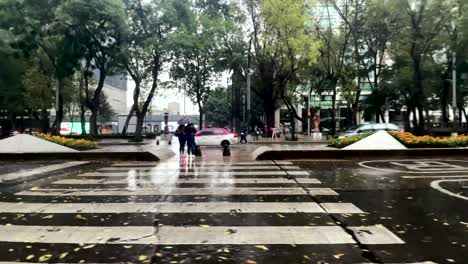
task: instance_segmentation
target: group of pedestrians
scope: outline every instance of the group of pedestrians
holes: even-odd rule
[[[179,125],[175,132],[175,136],[178,137],[180,147],[178,152],[182,155],[184,155],[185,151],[185,145],[187,145],[187,153],[189,156],[191,155],[195,156],[196,152],[195,135],[197,131],[196,130],[193,123],[189,123],[188,125],[182,125],[184,124]]]

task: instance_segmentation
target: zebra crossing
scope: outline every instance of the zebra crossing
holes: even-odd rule
[[[338,197],[339,193],[325,186],[308,172],[286,161],[231,162],[171,162],[161,163],[117,163],[89,172],[54,180],[49,184],[15,192],[8,201],[0,200],[0,248],[12,249],[7,252],[0,251],[0,261],[12,262],[109,263],[123,262],[186,263],[306,263],[321,261],[328,263],[362,263],[370,261],[362,257],[358,247],[362,245],[404,245],[403,241],[384,226],[378,224],[367,226],[343,226],[332,219],[331,214],[368,214],[354,204],[343,202],[328,202],[321,199],[330,196]],[[42,262],[40,257],[46,255],[48,260]]]

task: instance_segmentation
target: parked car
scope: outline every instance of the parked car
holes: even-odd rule
[[[353,136],[364,133],[373,132],[382,130],[389,131],[403,131],[397,125],[390,123],[375,123],[371,124],[365,124],[357,126],[351,128],[345,132],[339,135],[339,138],[343,138]]]
[[[238,134],[230,131],[224,128],[205,128],[195,134],[195,141],[197,145],[213,145],[211,146],[238,144],[239,142]]]

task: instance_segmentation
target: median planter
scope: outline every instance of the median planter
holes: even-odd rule
[[[74,139],[57,136],[48,135],[48,134],[39,133],[35,133],[34,136],[51,142],[77,150],[86,150],[95,149],[97,145],[95,141],[88,140],[82,139]]]
[[[389,134],[391,135],[405,146],[408,148],[445,148],[468,147],[468,135],[462,135],[455,137],[443,137],[421,136],[416,136],[411,133],[407,132],[390,132]],[[373,133],[365,134],[349,137],[338,139],[333,139],[328,141],[328,146],[341,149],[358,141],[367,137]]]

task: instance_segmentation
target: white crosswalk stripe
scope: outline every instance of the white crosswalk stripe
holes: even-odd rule
[[[28,196],[137,196],[160,195],[170,195],[174,196],[187,195],[208,195],[219,196],[242,195],[305,195],[308,193],[301,188],[279,188],[267,187],[245,188],[220,187],[216,188],[142,188],[131,190],[119,188],[99,189],[94,189],[90,190],[86,189],[43,189],[32,191],[24,191],[17,193],[17,195]],[[314,195],[337,195],[339,194],[329,188],[307,188],[309,194]]]
[[[183,179],[179,179],[177,183],[200,184],[207,184],[211,185],[222,184],[274,184],[295,183],[295,181],[304,184],[320,184],[320,181],[314,178],[297,178],[294,180],[292,179],[280,178],[229,178],[225,179],[221,178],[191,178],[193,179],[187,178]],[[119,184],[134,184],[131,180],[127,179],[121,180],[112,180],[80,179],[64,179],[53,182],[54,184],[63,185],[98,185],[102,184],[106,185]],[[150,180],[138,180],[138,183],[142,185],[164,185],[173,184],[171,181],[169,184],[167,178],[155,178]]]
[[[122,226],[106,227],[82,226],[78,227],[74,226],[12,226],[1,225],[0,230],[0,241],[31,243],[71,243],[69,242],[88,244],[148,244],[171,245],[198,245],[221,244],[239,245],[246,244],[295,244],[299,245],[308,244],[355,244],[354,238],[339,226],[228,226],[192,227],[166,226],[160,227],[156,236],[154,227],[136,226],[120,227]],[[365,229],[377,233],[377,236],[365,235],[361,243],[370,245],[377,244],[397,244],[404,243],[384,227],[371,227]],[[350,227],[354,230],[362,230],[364,227]]]
[[[169,175],[192,176],[216,176],[220,177],[239,176],[257,176],[261,175],[276,176],[284,176],[289,175],[298,176],[302,176],[311,175],[307,172],[303,171],[289,171],[287,172],[279,170],[269,171],[206,171],[198,172],[188,171],[186,172],[177,170],[169,171],[135,171],[130,170],[125,172],[94,172],[81,174],[78,176],[87,177],[119,177],[135,175],[138,176],[165,176]]]
[[[319,204],[312,202],[211,202],[195,203],[191,202],[183,203],[156,202],[152,203],[67,203],[63,204],[49,203],[31,203],[27,204],[9,203],[0,203],[0,207],[4,213],[44,213],[48,214],[55,213],[229,213],[233,212],[240,213],[295,213],[299,212],[306,213],[365,213],[351,203],[331,203]]]
[[[329,218],[333,214],[368,214],[352,203],[340,202],[317,202],[308,196],[339,196],[334,190],[322,185],[318,179],[310,177],[310,173],[287,161],[264,161],[260,162],[197,162],[196,166],[182,169],[179,163],[157,163],[153,162],[117,163],[95,171],[53,181],[51,186],[46,185],[14,193],[16,198],[28,200],[37,199],[41,201],[15,203],[11,202],[0,202],[1,213],[24,215],[59,215],[73,217],[77,214],[87,214],[86,218],[116,215],[130,217],[144,216],[153,221],[153,214],[166,219],[177,218],[178,222],[164,224],[155,229],[153,223],[141,222],[128,226],[119,221],[101,225],[97,222],[86,224],[78,222],[69,223],[54,219],[44,219],[43,225],[22,225],[17,223],[0,226],[0,243],[36,243],[60,245],[77,244],[96,244],[109,247],[113,245],[182,245],[187,246],[212,245],[351,245],[359,243],[365,245],[397,245],[405,242],[382,225],[356,226],[344,228]],[[199,219],[201,214],[212,222],[186,225],[184,217],[193,214]],[[226,218],[231,216],[254,218],[253,222],[238,223]],[[292,215],[311,219],[298,224]],[[83,197],[94,200],[90,203],[78,201]],[[271,198],[272,201],[263,202],[264,197]],[[206,200],[195,200],[203,196]],[[190,184],[198,184],[199,188]]]

